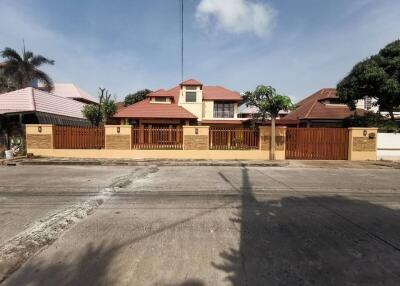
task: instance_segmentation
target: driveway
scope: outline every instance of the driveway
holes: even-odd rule
[[[400,178],[398,170],[382,169],[219,167],[159,167],[134,178],[131,184],[114,193],[93,214],[77,223],[50,246],[34,256],[5,281],[4,285],[252,285],[400,285]],[[131,167],[106,167],[109,174],[131,172]],[[46,169],[62,167],[43,167],[44,174]]]

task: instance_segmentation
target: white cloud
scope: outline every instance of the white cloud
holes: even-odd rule
[[[269,33],[273,26],[275,17],[277,13],[272,7],[264,3],[256,2],[252,2],[249,0],[201,0],[196,11],[196,19],[202,24],[206,26],[215,24],[227,32],[236,34],[250,32],[254,33],[258,36],[262,37]]]

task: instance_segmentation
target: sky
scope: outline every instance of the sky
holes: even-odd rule
[[[276,88],[279,93],[289,95],[296,102],[322,88],[335,86],[351,69],[354,64],[377,52],[387,44],[400,38],[400,0],[184,0],[184,79],[195,78],[207,85],[221,85],[239,92],[254,90],[258,84],[270,85]],[[9,46],[21,52],[23,39],[27,49],[55,60],[55,65],[42,67],[57,83],[74,83],[93,95],[97,94],[98,87],[108,88],[120,101],[127,94],[144,88],[155,89],[172,87],[181,82],[180,59],[180,27],[179,0],[115,0],[111,1],[89,0],[0,0],[0,49]]]

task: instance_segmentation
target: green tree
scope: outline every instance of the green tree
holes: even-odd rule
[[[44,85],[44,89],[48,91],[52,90],[54,86],[52,79],[44,72],[38,69],[41,65],[46,64],[54,65],[54,61],[46,58],[41,55],[35,55],[30,51],[26,51],[24,47],[21,55],[13,49],[6,47],[0,54],[6,60],[0,67],[2,71],[2,75],[4,78],[3,85],[5,81],[9,84],[11,83],[13,89],[19,89],[31,86],[36,80]]]
[[[351,71],[337,86],[338,95],[342,102],[346,103],[350,108],[354,109],[356,101],[365,97],[376,98],[376,104],[379,105],[381,111],[388,111],[392,121],[395,121],[393,111],[400,106],[400,40],[391,43],[384,48],[376,55],[372,56],[367,59],[362,61],[355,65]]]
[[[132,105],[132,104],[136,103],[145,99],[148,94],[152,92],[151,90],[147,89],[142,89],[144,90],[140,90],[132,94],[129,94],[125,97],[124,102],[124,106]]]
[[[270,159],[275,161],[276,132],[275,123],[280,111],[287,111],[293,108],[293,104],[291,100],[288,96],[278,94],[274,88],[270,86],[258,85],[254,92],[246,92],[244,96],[245,104],[256,107],[258,111],[257,117],[261,119],[264,123],[269,116],[271,119],[271,142]]]
[[[107,124],[110,118],[116,113],[117,109],[115,102],[115,100],[111,99],[111,93],[104,88],[99,88],[99,104],[90,104],[86,105],[82,111],[83,115],[95,126],[99,126],[102,122],[103,123]]]

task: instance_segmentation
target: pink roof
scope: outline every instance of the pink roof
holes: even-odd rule
[[[201,82],[194,79],[188,79],[190,80],[186,80],[180,83],[180,85],[184,85],[182,86],[186,85],[190,86],[197,85],[195,86],[200,85],[204,85]]]
[[[0,113],[2,114],[6,113],[27,112],[40,112],[60,115],[84,119],[82,112],[85,104],[74,100],[63,97],[37,89],[30,87],[2,94],[0,94]]]
[[[56,83],[52,92],[53,93],[59,96],[61,96],[67,98],[73,98],[71,99],[81,100],[90,103],[98,103],[98,100],[92,96],[88,93],[76,86],[76,85],[68,83]]]

